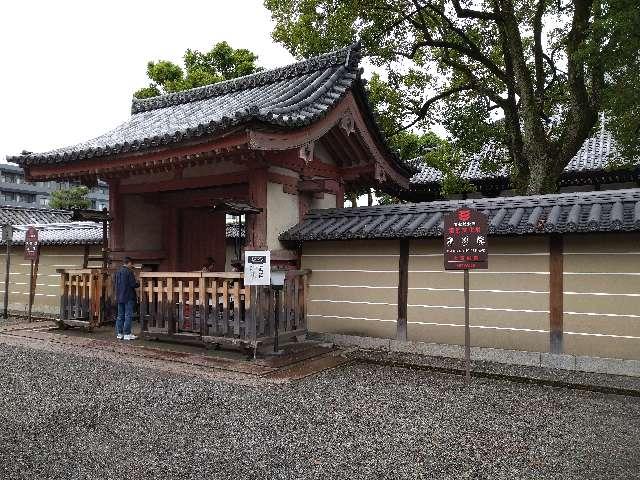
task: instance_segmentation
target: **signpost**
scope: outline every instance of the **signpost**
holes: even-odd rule
[[[488,263],[488,220],[487,215],[470,208],[462,207],[457,210],[444,216],[443,236],[444,242],[444,270],[464,270],[465,329],[465,381],[470,382],[470,336],[469,313],[469,269],[488,269]]]
[[[3,316],[6,320],[8,317],[9,286],[10,278],[10,272],[11,250],[13,232],[13,228],[11,224],[7,224],[3,226],[2,236],[5,239],[6,245],[5,278],[4,302],[3,311]]]
[[[261,285],[263,286],[270,285],[271,264],[270,263],[270,251],[265,250],[263,251],[245,251],[245,258],[244,281],[244,285]]]
[[[35,293],[39,259],[39,249],[38,232],[35,227],[29,227],[25,234],[25,259],[31,261],[30,278],[30,286],[28,312],[28,322],[31,322],[32,309]]]

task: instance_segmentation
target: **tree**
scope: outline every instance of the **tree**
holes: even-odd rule
[[[87,197],[89,190],[86,186],[79,186],[77,187],[73,187],[66,189],[57,190],[52,192],[49,205],[51,208],[68,210],[75,209],[87,209],[91,207],[91,202]]]
[[[368,89],[385,98],[382,118],[383,128],[391,134],[410,128],[425,130],[435,123],[443,124],[450,134],[452,144],[465,156],[480,153],[486,144],[500,146],[504,154],[496,157],[510,166],[515,189],[524,194],[555,192],[561,172],[596,126],[600,112],[606,113],[609,124],[627,157],[640,149],[640,95],[637,88],[640,70],[640,10],[634,0],[264,0],[276,24],[272,35],[296,56],[309,56],[347,45],[357,38],[361,40],[364,52],[376,66],[384,69],[386,80],[373,76]]]
[[[147,74],[152,83],[147,87],[138,90],[133,94],[137,98],[149,98],[163,94],[181,91],[243,76],[262,70],[256,63],[258,56],[246,49],[234,49],[225,41],[217,43],[209,52],[201,52],[188,49],[184,55],[184,68],[164,59],[157,62],[150,61],[147,65]]]

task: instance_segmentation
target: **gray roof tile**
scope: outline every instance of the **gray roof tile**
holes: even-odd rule
[[[381,205],[370,207],[318,210],[311,211],[302,222],[280,235],[282,241],[332,240],[411,237],[418,238],[442,236],[443,215],[462,206],[475,208],[488,214],[490,233],[496,235],[519,235],[533,233],[598,232],[623,231],[640,231],[640,189],[597,191],[546,195],[487,198],[468,200],[440,201],[412,204]]]
[[[292,128],[307,125],[323,116],[337,104],[358,77],[358,66],[360,58],[360,48],[357,43],[346,48],[290,65],[207,86],[147,99],[133,99],[131,118],[107,133],[83,143],[42,153],[8,157],[9,161],[24,165],[64,162],[148,149],[221,132],[250,121],[259,121],[279,127]]]
[[[586,140],[580,149],[564,169],[563,176],[568,176],[572,174],[602,171],[613,165],[619,158],[615,142],[611,133],[606,130],[603,123],[598,132]],[[461,173],[461,177],[473,182],[498,178],[509,179],[509,168],[505,165],[493,172],[482,171],[482,157],[491,156],[499,160],[501,148],[494,146],[487,146],[482,153],[473,157],[465,170]],[[439,183],[444,179],[441,171],[433,167],[424,164],[420,165],[420,158],[409,161],[420,170],[411,179],[411,183],[416,186],[427,184]]]
[[[52,223],[40,224],[14,225],[12,239],[13,243],[19,245],[24,244],[25,234],[26,230],[31,226],[35,227],[38,231],[38,237],[40,245],[77,245],[98,244],[102,244],[102,225],[92,222],[69,222],[65,223]],[[0,243],[4,244],[6,239],[2,239]]]
[[[24,225],[49,223],[64,222],[68,222],[72,212],[62,210],[11,206],[0,206],[0,225],[4,225],[8,224],[15,225]]]

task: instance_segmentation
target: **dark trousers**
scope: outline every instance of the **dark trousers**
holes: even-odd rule
[[[116,334],[122,334],[127,335],[131,334],[131,327],[133,314],[134,310],[135,302],[134,300],[123,303],[118,303],[118,312],[116,324]]]

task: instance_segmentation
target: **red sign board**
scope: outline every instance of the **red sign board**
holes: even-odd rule
[[[36,260],[38,256],[39,249],[38,240],[38,233],[37,229],[33,227],[29,227],[25,234],[25,260]]]
[[[445,215],[443,231],[444,241],[444,266],[446,270],[488,269],[488,263],[488,220],[486,215],[474,209],[463,207],[453,212]]]

